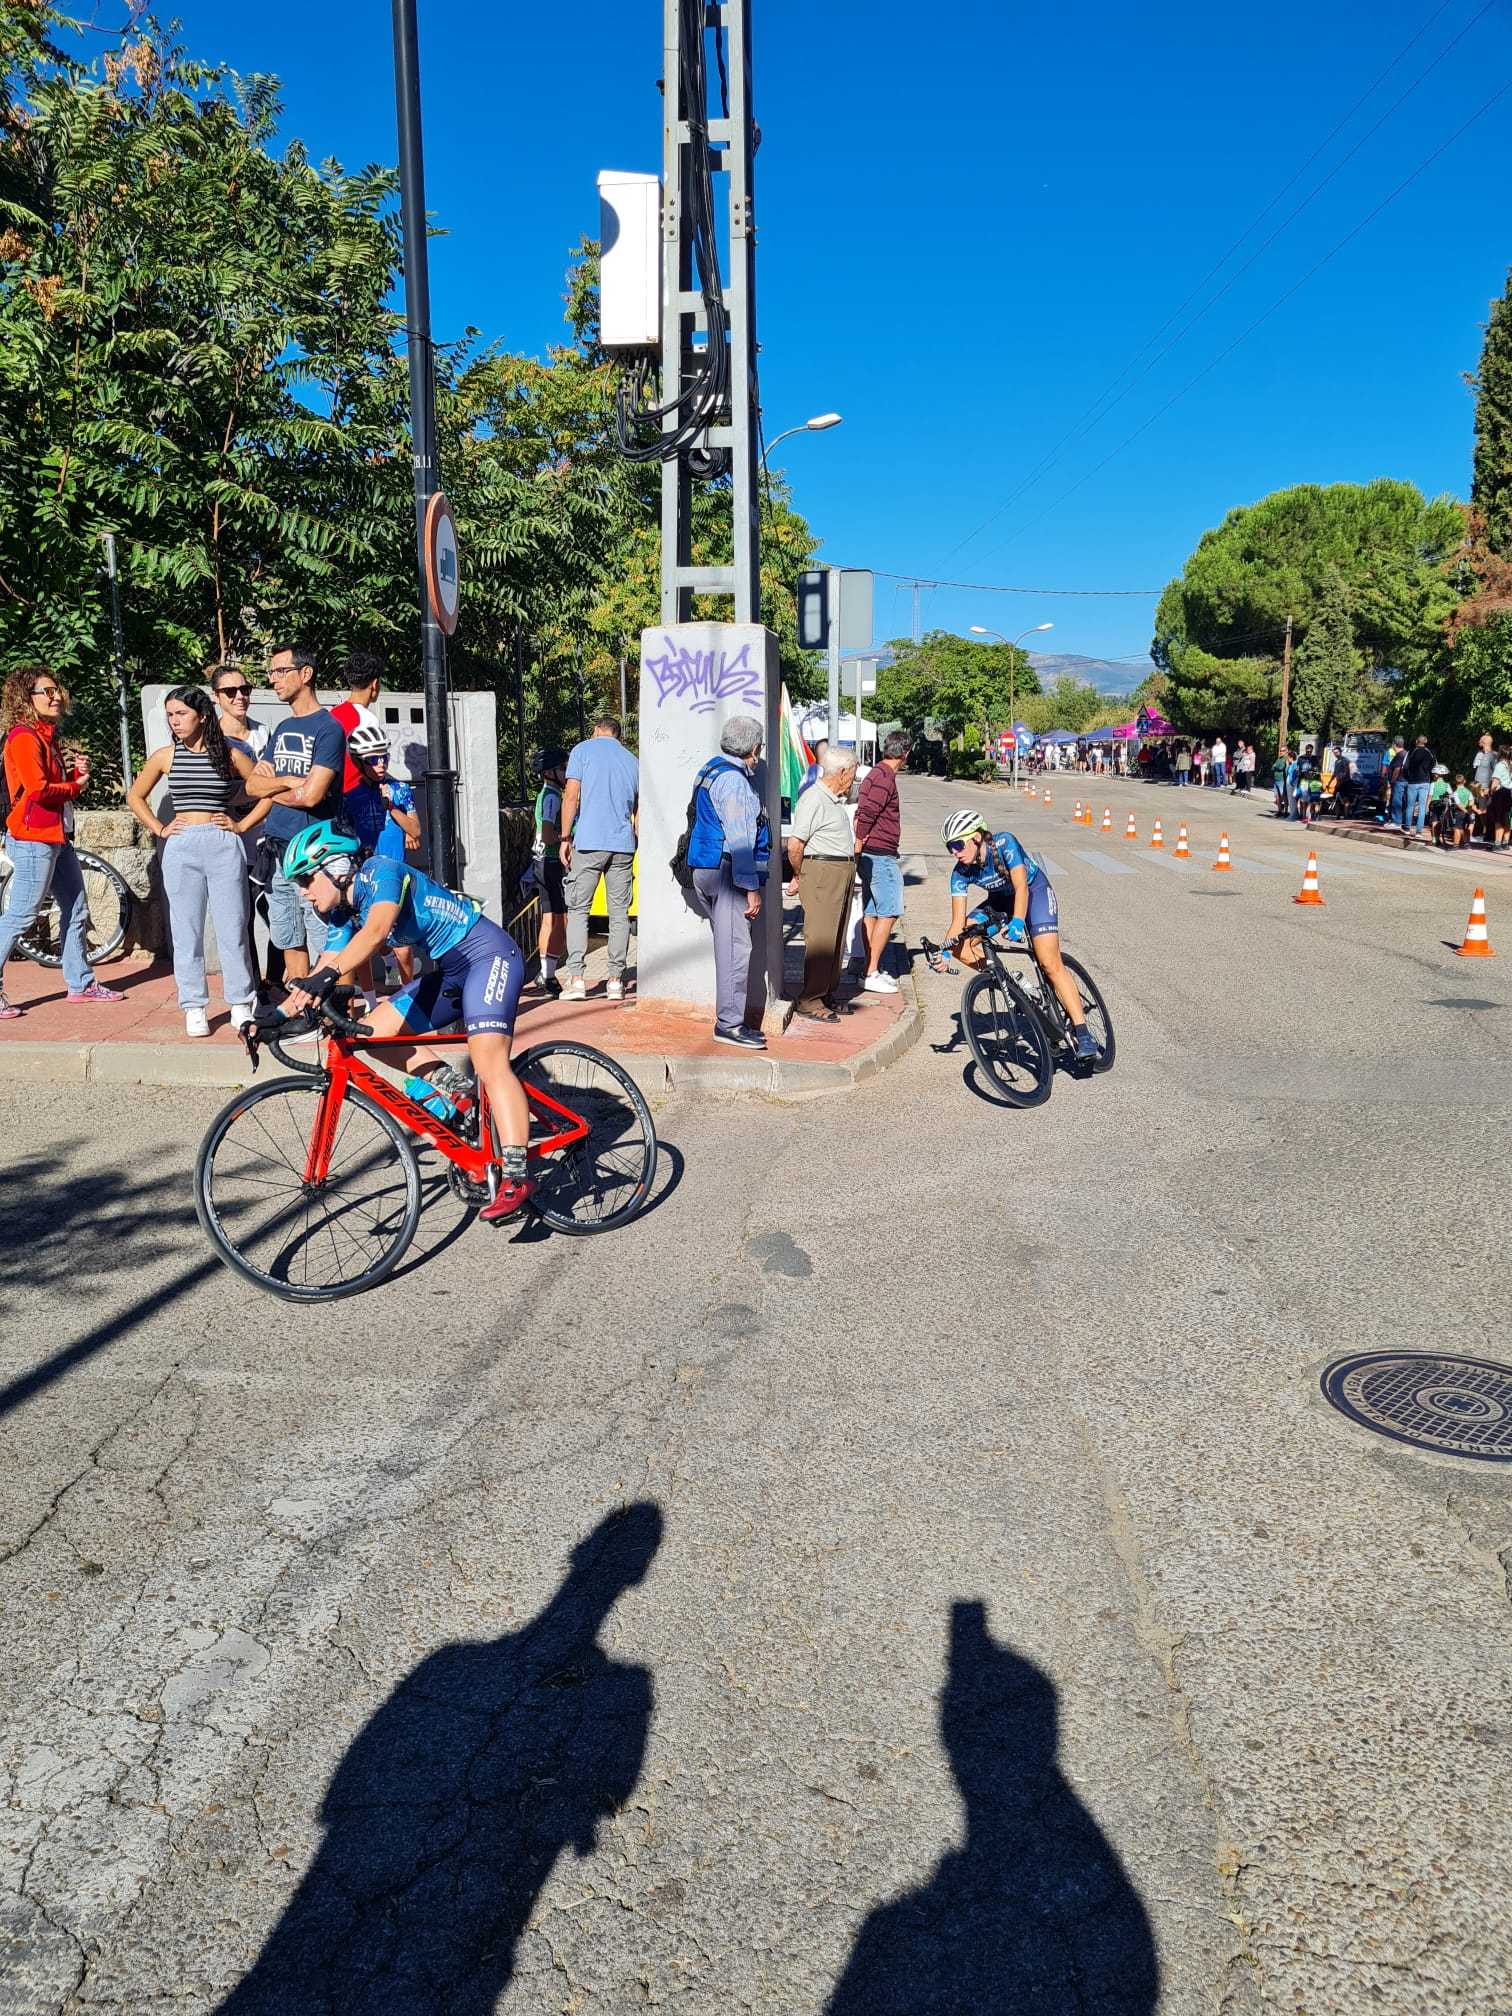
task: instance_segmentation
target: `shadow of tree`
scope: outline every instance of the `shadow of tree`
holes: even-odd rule
[[[544,1611],[519,1630],[491,1641],[448,1644],[421,1662],[365,1725],[337,1769],[323,1802],[324,1844],[254,1966],[220,2005],[220,2016],[490,2016],[513,1976],[516,1945],[552,1867],[566,1848],[585,1858],[596,1847],[598,1823],[624,1806],[640,1776],[653,1706],[652,1680],[646,1668],[607,1658],[596,1638],[615,1601],[643,1578],[660,1544],[663,1522],[658,1506],[642,1501],[610,1516],[573,1551],[569,1575]]]
[[[927,1885],[877,1909],[865,1923],[827,2009],[831,2016],[1154,2016],[1159,1992],[1158,1962],[1148,1917],[1115,1852],[1057,1768],[1056,1689],[1039,1667],[990,1638],[983,1603],[972,1601],[953,1605],[947,1682],[941,1698],[941,1734],[965,1807],[965,1845],[943,1855]]]

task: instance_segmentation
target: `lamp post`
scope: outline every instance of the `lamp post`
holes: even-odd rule
[[[1010,653],[1015,653],[1025,637],[1047,631],[1054,627],[1053,622],[1047,621],[1030,627],[1011,641],[998,631],[977,625],[969,626],[972,634],[994,638],[1010,647]],[[1018,781],[1018,744],[1016,724],[1012,718],[1016,708],[1016,657],[1010,657],[1010,728],[1013,746],[1012,771],[1012,784],[1016,789]]]
[[[811,418],[805,422],[783,431],[764,447],[762,454],[762,467],[764,480],[769,478],[768,460],[771,454],[781,442],[799,433],[807,431],[825,431],[842,423],[843,417],[840,413],[829,412]]]

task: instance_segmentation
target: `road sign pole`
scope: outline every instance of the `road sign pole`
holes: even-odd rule
[[[430,319],[416,0],[392,0],[396,106],[398,132],[406,330],[410,384],[417,558],[421,595],[421,633],[428,755],[426,790],[431,870],[448,887],[457,887],[458,861],[445,638],[427,586],[427,512],[437,485],[434,371]]]
[[[829,629],[828,652],[828,741],[832,747],[838,745],[841,698],[841,638],[840,607],[841,571],[832,567],[827,574],[827,586]]]

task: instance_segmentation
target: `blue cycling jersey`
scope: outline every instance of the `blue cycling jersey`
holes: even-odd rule
[[[365,860],[352,879],[347,905],[342,913],[329,921],[325,950],[341,950],[352,940],[375,904],[397,903],[398,915],[388,937],[389,944],[421,948],[431,959],[439,960],[461,943],[481,917],[481,906],[469,898],[455,894],[402,860],[376,855]]]
[[[983,859],[973,868],[967,869],[957,863],[952,869],[949,887],[951,896],[965,896],[973,887],[992,893],[1009,887],[1012,868],[1022,867],[1026,872],[1031,890],[1041,875],[1040,868],[1011,832],[1003,831],[990,836]]]

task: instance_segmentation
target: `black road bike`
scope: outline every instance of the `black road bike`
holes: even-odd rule
[[[1077,1059],[1073,1024],[1028,944],[1007,944],[1000,928],[972,922],[961,936],[980,940],[985,963],[964,986],[960,1012],[962,1029],[977,1065],[996,1093],[1008,1103],[1025,1109],[1043,1103],[1050,1095],[1057,1060],[1073,1069],[1100,1073],[1111,1069],[1117,1048],[1111,1018],[1098,986],[1081,962],[1063,952],[1062,961],[1077,983],[1084,1014],[1100,1052],[1094,1060]],[[1026,967],[1010,972],[1008,956],[1026,961]],[[940,950],[925,939],[924,950],[932,961]]]

